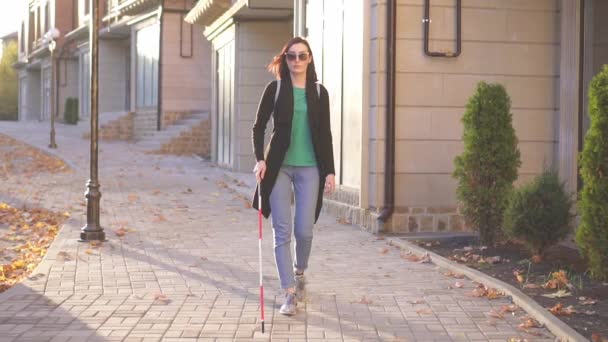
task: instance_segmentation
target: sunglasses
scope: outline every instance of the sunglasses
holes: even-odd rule
[[[297,54],[295,53],[285,53],[286,59],[291,62],[296,61],[294,60],[298,59],[303,62],[307,61],[310,57],[310,53],[306,52],[302,52]]]

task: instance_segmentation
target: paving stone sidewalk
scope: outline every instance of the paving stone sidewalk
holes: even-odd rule
[[[455,281],[433,264],[410,262],[400,257],[400,251],[357,227],[337,223],[335,219],[323,214],[316,227],[310,268],[307,272],[309,297],[294,317],[283,317],[277,312],[282,299],[274,266],[270,225],[266,220],[263,245],[266,300],[266,334],[260,332],[258,286],[257,215],[247,207],[241,193],[250,193],[251,175],[229,173],[197,158],[150,155],[144,153],[136,144],[100,142],[101,222],[108,240],[97,247],[78,241],[80,229],[86,222],[84,194],[89,172],[89,144],[81,136],[84,126],[57,126],[58,149],[53,152],[74,168],[71,172],[25,178],[15,174],[9,179],[0,179],[0,201],[16,205],[39,206],[72,214],[32,278],[0,295],[0,341],[379,341],[505,341],[512,338],[534,341],[554,341],[553,334],[541,329],[539,337],[518,330],[524,311],[501,319],[491,318],[488,313],[510,303],[507,298],[491,300],[469,296],[475,284],[468,280],[462,280],[464,287],[449,289]],[[0,132],[48,151],[48,123],[0,123]],[[128,231],[122,238],[113,233],[121,228]]]

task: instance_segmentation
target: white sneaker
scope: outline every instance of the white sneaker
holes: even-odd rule
[[[288,316],[292,316],[296,314],[296,308],[297,304],[296,297],[294,293],[287,293],[285,297],[285,301],[283,305],[281,307],[279,312],[284,315]]]

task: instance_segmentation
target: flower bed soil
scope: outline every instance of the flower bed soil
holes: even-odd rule
[[[584,336],[595,342],[608,342],[608,283],[593,280],[588,277],[587,265],[576,249],[562,245],[555,246],[549,249],[540,261],[532,262],[533,256],[521,244],[511,241],[487,248],[479,246],[473,238],[461,239],[423,240],[407,240],[444,257],[482,272],[516,287],[549,311],[552,307],[557,317]],[[550,281],[554,273],[563,270],[569,285],[552,288]],[[571,295],[559,298],[549,298],[542,295],[554,294],[561,290]]]

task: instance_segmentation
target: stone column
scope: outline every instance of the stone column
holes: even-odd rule
[[[558,171],[561,178],[565,183],[567,192],[576,193],[577,187],[578,126],[579,105],[580,73],[580,53],[581,5],[581,0],[561,0],[561,43],[560,88],[558,149],[557,160]]]

